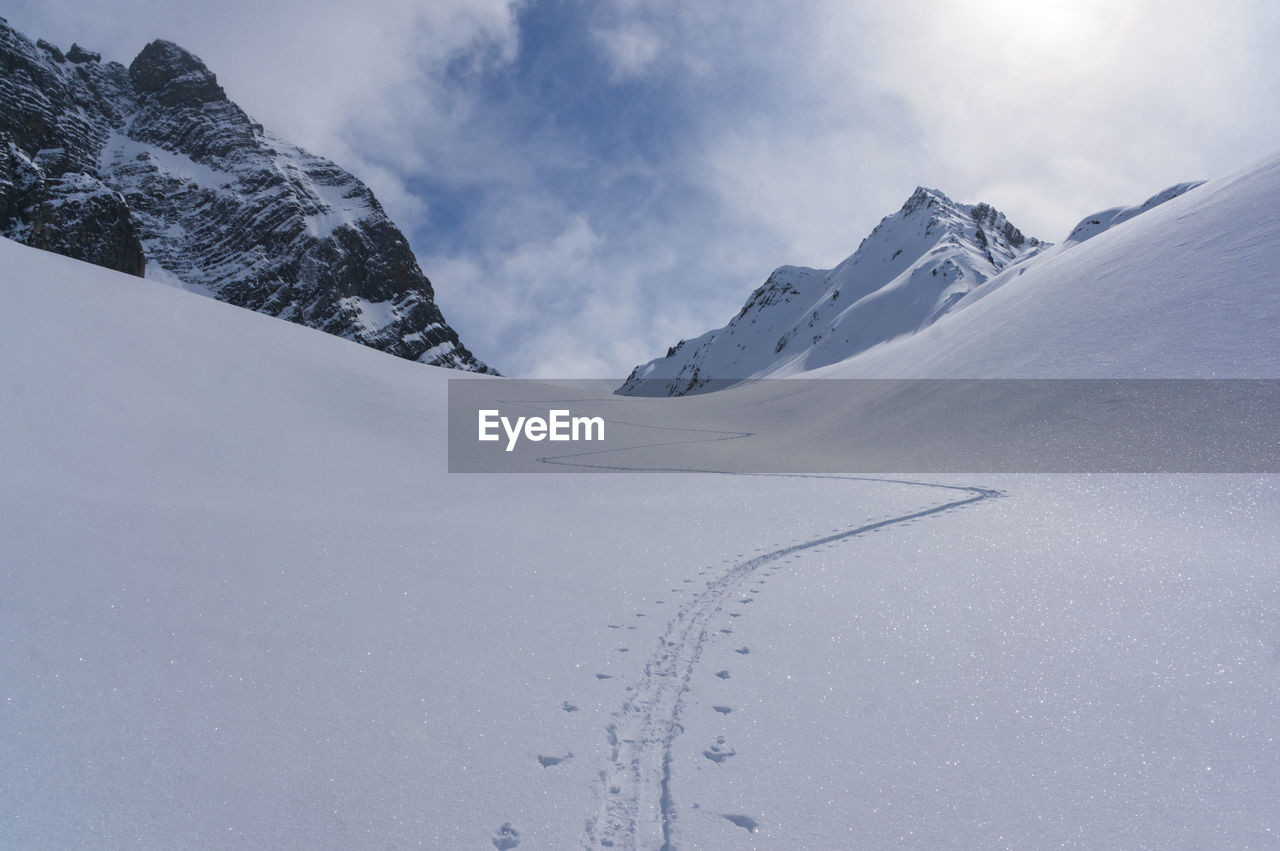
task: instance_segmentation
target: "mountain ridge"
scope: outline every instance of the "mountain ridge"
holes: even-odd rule
[[[434,290],[405,239],[368,188],[347,171],[272,134],[229,99],[213,72],[194,54],[166,39],[149,42],[127,68],[74,44],[66,53],[42,40],[33,42],[0,18],[0,175],[0,235],[130,274],[153,277],[226,302],[306,325],[409,360],[470,371],[495,372],[466,349],[435,303]]]
[[[883,342],[927,327],[952,310],[966,294],[1003,270],[1036,256],[1050,244],[1026,236],[992,205],[957,203],[939,190],[918,186],[898,211],[882,219],[852,255],[830,270],[788,265],[776,268],[727,325],[671,347],[666,356],[636,367],[617,392],[627,395],[685,395],[750,377],[791,374],[844,360]]]
[[[1275,259],[1280,256],[1280,222],[1274,214],[1280,194],[1280,150],[1225,175],[1202,183],[1176,184],[1136,206],[1111,209],[1141,211],[1099,229],[1109,211],[1086,217],[1075,230],[1097,228],[1086,240],[1068,239],[1025,266],[999,275],[966,298],[963,308],[919,333],[889,342],[859,356],[814,372],[812,378],[1269,378],[1280,375],[1280,349],[1275,342],[1280,323],[1280,280]]]

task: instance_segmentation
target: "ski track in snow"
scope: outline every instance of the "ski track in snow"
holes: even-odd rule
[[[876,482],[960,492],[968,495],[898,516],[855,526],[738,561],[720,575],[707,581],[706,588],[683,604],[668,623],[655,651],[645,663],[640,679],[627,688],[628,696],[607,727],[609,761],[600,774],[599,810],[585,823],[583,848],[674,849],[673,832],[680,815],[670,788],[674,743],[683,731],[680,718],[705,645],[720,634],[711,623],[742,592],[739,588],[759,571],[795,554],[1004,495],[1001,491],[980,487],[862,476],[811,474],[754,474],[705,469],[645,467],[591,463],[573,459],[620,451],[612,448],[538,458],[541,463],[615,471],[689,473],[778,478],[810,478],[834,481]],[[645,447],[749,438],[753,433],[687,429],[627,423],[634,426],[673,431],[713,433],[721,436],[649,444]],[[730,819],[754,832],[758,824],[752,819],[736,816]]]

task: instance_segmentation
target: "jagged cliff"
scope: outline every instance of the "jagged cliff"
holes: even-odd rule
[[[434,302],[434,292],[405,239],[367,187],[348,172],[273,135],[232,102],[202,60],[170,41],[153,41],[126,67],[75,45],[65,52],[43,41],[32,42],[0,19],[0,235],[113,269],[165,280],[218,299],[312,327],[415,361],[473,371],[491,371],[463,345]]]

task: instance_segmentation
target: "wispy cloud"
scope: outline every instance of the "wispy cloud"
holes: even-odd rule
[[[449,317],[476,353],[512,374],[619,375],[679,339],[721,324],[776,264],[835,264],[918,184],[935,186],[962,200],[992,202],[1028,233],[1059,240],[1076,220],[1098,208],[1136,201],[1172,182],[1221,174],[1277,146],[1280,121],[1272,101],[1280,85],[1280,6],[1265,0],[1223,2],[1059,0],[1028,4],[1005,0],[904,0],[886,3],[638,0],[601,4],[568,0],[373,0],[369,3],[235,0],[155,6],[148,0],[19,0],[7,16],[27,32],[68,45],[72,39],[126,62],[152,37],[170,37],[203,56],[238,103],[283,136],[338,160],[366,180],[410,237]]]

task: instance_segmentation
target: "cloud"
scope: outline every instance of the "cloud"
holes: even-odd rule
[[[1059,240],[1077,219],[1099,208],[1139,200],[1173,182],[1218,174],[1273,147],[1278,119],[1262,105],[1280,80],[1263,32],[1280,35],[1274,4],[1238,2],[1212,6],[1194,2],[1137,0],[1121,5],[1093,0],[1050,0],[1035,4],[988,0],[961,3],[906,0],[850,12],[846,4],[832,3],[822,11],[823,27],[817,32],[823,75],[838,85],[857,77],[903,105],[920,130],[917,168],[951,194],[994,202],[1032,233]],[[850,38],[859,39],[857,51],[840,50]]]
[[[676,252],[650,251],[641,263],[602,237],[586,219],[570,215],[559,232],[549,238],[533,239],[508,249],[463,256],[437,255],[422,257],[425,265],[440,272],[440,279],[450,282],[437,289],[441,301],[453,299],[455,289],[468,292],[450,318],[464,338],[503,342],[509,357],[519,365],[519,374],[532,377],[620,377],[619,364],[629,365],[651,358],[650,351],[675,331],[652,301],[659,292],[649,282],[670,278],[679,263]],[[500,369],[509,368],[501,361],[494,364]]]
[[[171,37],[203,57],[235,100],[274,131],[351,169],[369,184],[410,238],[446,314],[472,349],[511,375],[620,375],[674,343],[724,323],[776,264],[834,265],[919,184],[937,187],[961,201],[994,203],[1028,234],[1060,240],[1077,220],[1099,208],[1135,203],[1173,182],[1223,174],[1276,147],[1280,118],[1271,101],[1280,86],[1280,6],[1267,0],[1101,2],[1097,0],[898,0],[891,4],[819,0],[787,5],[760,0],[626,0],[605,4],[573,0],[372,0],[368,3],[237,0],[158,4],[151,0],[18,0],[7,16],[20,29],[67,46],[73,40],[127,62],[150,37]]]
[[[193,0],[162,4],[152,0],[15,0],[7,13],[10,23],[28,34],[68,46],[75,41],[127,65],[146,43],[157,37],[175,41],[200,56],[216,75],[230,97],[270,129],[294,143],[353,167],[373,188],[395,219],[419,217],[431,202],[411,199],[403,178],[424,166],[394,116],[403,109],[416,109],[445,133],[452,129],[445,70],[461,55],[471,61],[509,62],[518,47],[514,11],[511,0],[373,0],[358,4],[329,0]],[[374,129],[382,133],[375,144],[369,144]]]
[[[644,73],[662,53],[662,43],[658,35],[647,26],[640,24],[626,28],[593,30],[593,37],[600,45],[608,58],[615,77],[619,79],[638,76]]]

